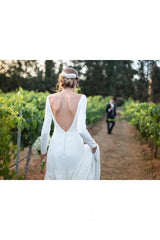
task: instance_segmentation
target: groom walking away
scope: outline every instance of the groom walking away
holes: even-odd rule
[[[114,117],[115,119],[116,113],[116,105],[114,103],[114,98],[112,98],[111,97],[110,102],[106,107],[106,119],[108,131],[108,134],[112,134],[112,130],[115,124]]]

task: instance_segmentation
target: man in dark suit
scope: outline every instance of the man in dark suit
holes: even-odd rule
[[[108,131],[108,134],[112,134],[112,130],[115,124],[115,121],[114,121],[116,114],[116,105],[114,103],[114,98],[112,98],[111,97],[110,102],[106,107],[106,119]]]

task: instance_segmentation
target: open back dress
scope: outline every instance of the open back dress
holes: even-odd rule
[[[66,132],[57,122],[50,105],[49,96],[47,96],[46,103],[45,112],[45,116],[41,132],[41,154],[47,153],[46,172],[44,178],[44,180],[94,180],[100,180],[100,151],[99,146],[91,136],[86,127],[86,118],[87,98],[83,93],[77,105],[76,112],[72,123],[69,129]],[[48,151],[47,150],[48,141],[49,139],[52,119],[54,123],[54,131],[49,144]],[[97,147],[96,151],[92,154],[91,148]]]

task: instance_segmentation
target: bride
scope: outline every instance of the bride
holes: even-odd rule
[[[65,68],[59,76],[57,84],[59,88],[57,93],[52,94],[48,95],[46,99],[45,116],[41,132],[41,161],[47,156],[45,177],[43,178],[46,180],[52,180],[50,179],[59,180],[73,180],[77,179],[82,180],[88,179],[89,180],[100,179],[100,151],[99,146],[91,136],[86,127],[86,119],[87,97],[83,94],[75,93],[75,89],[78,85],[79,81],[78,73],[75,69],[71,68]],[[54,124],[54,130],[49,146],[48,151],[47,148],[52,120],[53,120]]]

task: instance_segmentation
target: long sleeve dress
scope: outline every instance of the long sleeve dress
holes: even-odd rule
[[[100,151],[99,146],[91,136],[86,127],[86,118],[87,98],[83,93],[77,107],[73,122],[68,130],[64,131],[57,122],[51,108],[49,100],[49,96],[47,96],[46,103],[45,112],[45,116],[41,132],[41,154],[47,153],[46,171],[45,175],[44,180],[79,180],[100,180]],[[47,148],[52,120],[53,120],[54,124],[54,131],[49,144],[48,150],[47,152]],[[97,146],[95,153],[92,153],[91,148],[95,148],[93,147]]]

